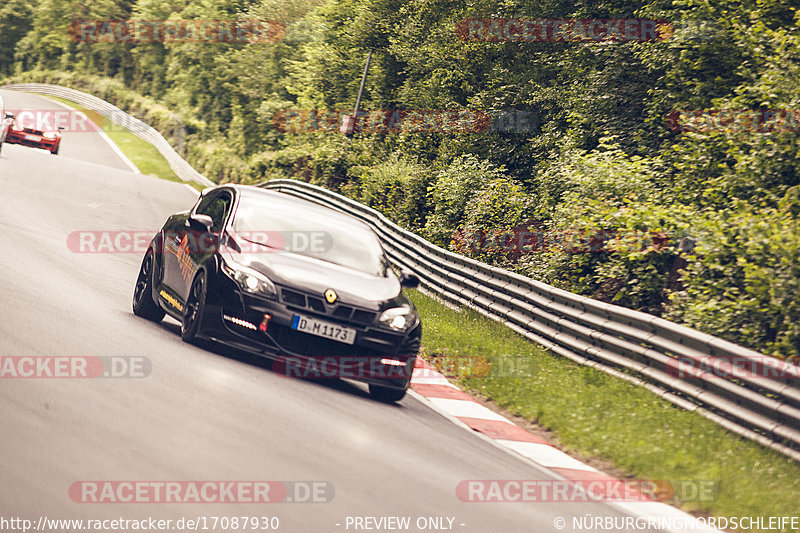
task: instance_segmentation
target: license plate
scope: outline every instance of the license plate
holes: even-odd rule
[[[27,134],[25,135],[24,136],[25,140],[31,140],[29,141],[39,142],[41,141],[41,137],[34,135]]]
[[[356,329],[343,327],[336,324],[298,315],[294,315],[292,321],[291,328],[295,330],[326,338],[347,344],[354,344],[356,336]]]

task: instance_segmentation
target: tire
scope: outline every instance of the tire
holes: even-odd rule
[[[56,146],[56,148],[50,151],[52,155],[57,155],[59,151],[60,145],[58,146]]]
[[[201,269],[194,278],[185,306],[181,328],[181,337],[186,342],[194,344],[202,344],[200,325],[202,321],[205,309],[207,286],[207,277],[205,271]]]
[[[141,265],[134,292],[132,306],[134,314],[138,316],[156,322],[160,322],[163,318],[166,312],[154,301],[152,293],[155,265],[155,256],[151,248],[146,253]]]
[[[405,396],[407,389],[395,389],[377,385],[369,384],[369,391],[372,398],[378,401],[389,403],[393,403],[399,401]]]

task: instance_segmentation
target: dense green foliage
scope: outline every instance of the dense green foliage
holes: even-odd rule
[[[376,207],[398,222],[445,246],[590,296],[655,313],[781,357],[800,356],[800,138],[797,132],[670,131],[667,118],[671,111],[706,109],[800,109],[800,18],[796,2],[772,0],[625,0],[582,2],[505,0],[500,2],[437,0],[234,0],[191,2],[184,0],[44,0],[32,7],[23,0],[9,0],[0,9],[0,72],[11,81],[48,81],[85,89],[149,118],[169,136],[175,128],[167,109],[177,112],[186,128],[186,158],[216,181],[253,182],[288,176],[324,184]],[[361,109],[442,110],[521,111],[538,117],[534,128],[492,128],[479,132],[363,132],[346,141],[335,128],[286,133],[274,118],[293,109],[351,110],[367,54],[374,50]],[[286,38],[271,44],[184,43],[77,43],[68,37],[72,20],[119,19],[276,19],[286,24]],[[469,42],[457,38],[455,24],[464,19],[493,17],[560,18],[646,18],[676,21],[671,38],[655,42]],[[470,235],[530,230],[555,236],[560,244],[530,252],[469,245]],[[563,236],[615,235],[615,244],[589,252]]]

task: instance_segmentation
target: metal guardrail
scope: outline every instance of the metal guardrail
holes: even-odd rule
[[[647,388],[678,406],[696,412],[737,433],[800,461],[800,367],[651,315],[577,295],[517,274],[470,259],[441,248],[398,226],[373,209],[326,189],[299,181],[280,179],[260,184],[265,188],[282,192],[345,212],[364,221],[377,232],[391,261],[398,267],[416,272],[425,289],[454,304],[473,309],[557,353],[581,364],[595,368]]]
[[[184,181],[194,181],[205,186],[211,186],[216,185],[197,171],[177,153],[169,143],[157,130],[106,101],[89,94],[73,89],[56,85],[32,83],[24,84],[11,84],[0,86],[0,89],[36,93],[64,98],[72,101],[88,109],[98,113],[116,125],[126,128],[138,137],[154,146],[165,159],[178,177]]]
[[[274,180],[261,185],[345,212],[360,219],[372,227],[381,238],[390,260],[400,268],[411,270],[419,276],[423,287],[446,301],[478,311],[560,355],[646,388],[682,408],[696,412],[734,432],[800,461],[800,368],[777,359],[648,314],[593,300],[445,250],[398,226],[373,209],[326,189],[295,180]],[[4,89],[39,93],[66,98],[98,113],[156,147],[181,179],[209,186],[215,185],[187,163],[155,129],[100,98],[73,89],[46,84],[15,84],[0,87]],[[748,366],[758,369],[754,372],[745,371]]]

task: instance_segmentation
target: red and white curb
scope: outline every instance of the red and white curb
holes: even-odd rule
[[[418,357],[411,381],[411,388],[415,396],[426,402],[437,411],[452,419],[461,425],[490,439],[500,447],[521,456],[569,481],[599,481],[611,483],[624,483],[570,456],[543,439],[534,435],[506,418],[482,405],[451,382],[428,363]],[[664,503],[649,501],[615,502],[611,505],[642,518],[660,519],[665,522],[679,524],[673,531],[687,531],[708,532],[717,531],[686,513]]]

